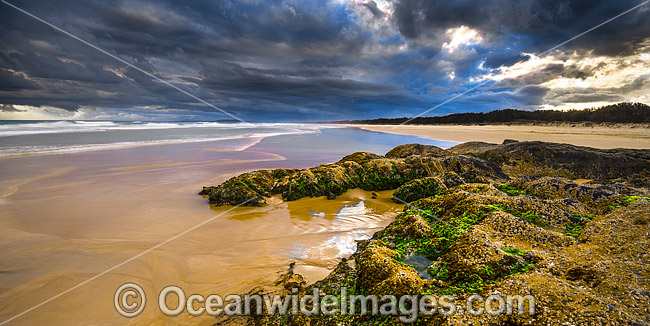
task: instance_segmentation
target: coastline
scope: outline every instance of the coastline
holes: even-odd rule
[[[480,141],[491,143],[501,143],[506,139],[514,139],[520,141],[542,141],[562,143],[604,149],[620,148],[639,149],[650,149],[650,124],[622,124],[574,123],[528,123],[526,124],[496,124],[474,125],[367,125],[345,124],[345,126],[380,132],[417,136],[430,139],[458,142]]]

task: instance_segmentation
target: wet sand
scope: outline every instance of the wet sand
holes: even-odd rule
[[[152,247],[189,228],[226,211],[230,207],[210,207],[205,199],[195,194],[205,185],[215,185],[236,174],[256,169],[285,167],[302,168],[335,161],[352,151],[350,147],[382,153],[399,143],[419,141],[413,137],[395,136],[349,129],[334,135],[281,136],[264,139],[241,139],[238,144],[218,142],[164,145],[60,155],[42,155],[0,159],[0,322],[5,320],[90,278]],[[297,262],[297,269],[310,283],[323,278],[341,259],[355,251],[355,239],[365,239],[392,221],[402,207],[390,201],[392,191],[380,192],[378,199],[371,199],[368,192],[352,190],[334,200],[311,198],[286,203],[276,196],[267,207],[237,208],[190,232],[18,318],[6,325],[56,325],[79,324],[90,325],[213,324],[213,317],[163,316],[157,307],[157,294],[167,285],[176,285],[191,293],[224,295],[244,292],[256,285],[270,282],[292,262]],[[113,306],[115,289],[129,281],[144,287],[148,302],[143,314],[133,319],[126,319],[118,315]],[[338,139],[351,139],[353,135],[355,140],[339,146]]]
[[[353,125],[348,126],[356,127],[368,130],[398,134],[419,136],[426,138],[458,142],[479,141],[494,143],[501,143],[506,139],[513,139],[521,141],[542,141],[562,143],[606,149],[615,148],[650,149],[650,125],[644,124],[586,124],[551,123],[547,124],[540,124],[484,125]]]

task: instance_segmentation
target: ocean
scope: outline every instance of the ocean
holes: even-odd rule
[[[0,157],[23,155],[65,153],[155,145],[212,141],[242,139],[257,139],[265,137],[281,135],[315,133],[324,128],[329,127],[306,124],[278,123],[237,124],[212,122],[127,122],[105,121],[0,121]]]

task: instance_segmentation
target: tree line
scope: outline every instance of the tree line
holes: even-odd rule
[[[409,124],[461,124],[494,123],[533,122],[598,122],[621,123],[650,123],[650,106],[640,103],[623,102],[616,104],[580,110],[573,109],[569,110],[541,110],[529,111],[513,109],[507,109],[481,113],[457,113],[444,116],[426,117],[418,117],[410,121],[408,117],[398,118],[385,118],[362,120],[337,121],[336,123],[361,124],[400,124],[408,121]]]

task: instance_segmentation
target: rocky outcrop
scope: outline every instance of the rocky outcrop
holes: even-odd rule
[[[396,189],[393,196],[393,200],[398,203],[411,202],[423,198],[434,196],[447,189],[445,184],[439,177],[426,177],[424,178],[416,179],[408,182]]]
[[[650,319],[650,190],[631,186],[631,179],[615,175],[607,166],[611,163],[604,153],[574,154],[584,150],[575,148],[566,153],[557,153],[561,145],[542,152],[551,156],[536,163],[538,152],[513,155],[513,160],[532,169],[535,163],[550,170],[587,173],[582,163],[567,163],[567,155],[604,155],[590,176],[598,180],[607,180],[609,184],[588,183],[580,184],[564,177],[523,174],[524,169],[515,170],[507,168],[514,161],[495,156],[503,146],[519,146],[516,141],[503,145],[470,144],[450,150],[473,150],[477,156],[442,153],[434,149],[409,145],[392,151],[391,158],[379,157],[369,153],[356,153],[337,163],[306,170],[260,171],[240,176],[239,181],[260,183],[243,189],[241,194],[252,195],[249,190],[261,196],[279,192],[290,197],[289,185],[313,185],[326,178],[340,180],[325,188],[332,193],[354,186],[366,189],[396,189],[394,196],[398,202],[406,202],[403,212],[384,229],[374,234],[371,240],[359,241],[357,252],[344,260],[325,279],[308,286],[298,280],[292,284],[302,294],[310,294],[315,287],[323,294],[337,295],[342,287],[347,287],[350,295],[455,295],[457,303],[464,303],[469,296],[497,294],[532,295],[535,299],[535,314],[484,314],[420,315],[416,324],[437,325],[554,325],[560,323],[579,325],[643,325]],[[336,315],[288,316],[266,315],[244,319],[243,325],[276,325],[401,324],[397,316]],[[320,188],[310,186],[294,197],[318,193]],[[532,145],[525,144],[506,151],[513,154]],[[633,159],[643,160],[646,154],[633,152]],[[226,319],[223,324],[234,325],[242,319]],[[510,178],[496,164],[513,173]],[[286,293],[287,287],[280,287],[280,293]],[[642,173],[647,168],[635,165]],[[628,186],[615,182],[625,180]]]
[[[264,197],[268,197],[272,195],[275,188],[275,180],[285,177],[289,175],[293,175],[299,170],[276,169],[278,170],[263,170],[246,173],[229,179],[219,186],[213,187],[204,187],[200,194],[208,197],[210,203],[218,205],[239,205],[243,203],[247,206],[262,206],[266,203]]]
[[[375,241],[371,241],[365,247],[355,258],[357,273],[357,288],[363,288],[365,293],[375,295],[379,297],[389,294],[398,296],[407,295],[414,293],[421,293],[423,287],[426,282],[418,276],[417,271],[412,267],[395,260],[394,258],[398,255],[396,251],[388,248]]]
[[[448,156],[450,153],[445,150],[438,147],[432,145],[410,144],[406,144],[398,146],[387,152],[385,156],[389,158],[405,158],[413,155],[424,156]]]
[[[513,179],[506,184],[525,193],[539,198],[551,200],[561,200],[569,204],[572,199],[590,207],[590,211],[602,211],[610,209],[618,202],[630,196],[650,196],[650,192],[646,189],[639,189],[633,188],[619,184],[603,185],[599,184],[580,184],[568,179],[556,177],[534,176],[523,176]]]
[[[610,183],[623,182],[631,186],[644,187],[650,186],[650,151],[646,150],[624,149],[600,149],[564,144],[534,141],[527,142],[506,142],[501,145],[478,142],[471,142],[458,145],[448,149],[450,153],[472,155],[483,158],[498,164],[510,175],[540,175],[564,177],[574,179],[592,179],[597,183],[606,184]]]
[[[349,189],[356,188],[372,191],[396,189],[412,180],[429,177],[443,177],[443,183],[458,184],[466,182],[504,182],[509,178],[496,164],[473,156],[452,155],[437,147],[413,144],[400,146],[388,152],[399,153],[390,158],[367,152],[358,152],[344,157],[338,162],[307,169],[295,170],[286,169],[262,170],[246,173],[227,180],[219,186],[204,187],[200,194],[208,197],[210,204],[223,205],[264,206],[266,198],[280,193],[284,200],[294,200],[307,197],[325,196],[331,200]],[[429,153],[426,155],[410,155],[402,157],[404,153]],[[428,155],[435,152],[442,155]]]

